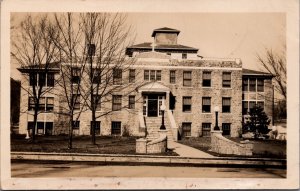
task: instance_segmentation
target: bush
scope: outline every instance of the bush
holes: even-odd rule
[[[270,130],[269,128],[268,130],[268,125],[270,124],[270,120],[266,114],[260,106],[255,105],[250,111],[249,113],[250,117],[250,119],[243,124],[243,131],[246,132],[253,132],[254,134],[254,138],[262,137],[264,135],[268,134]]]
[[[127,137],[129,137],[131,134],[129,128],[129,126],[125,125],[123,127],[122,136]]]

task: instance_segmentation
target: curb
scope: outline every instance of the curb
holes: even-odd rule
[[[28,152],[11,152],[11,161],[49,161],[56,162],[60,161],[69,162],[89,162],[100,164],[105,164],[116,165],[120,164],[133,165],[158,165],[181,166],[211,166],[246,167],[259,167],[286,168],[286,159],[249,158],[220,157],[210,158],[192,158],[173,156],[166,156],[144,155],[131,155],[109,154],[95,154],[73,153],[50,153]]]

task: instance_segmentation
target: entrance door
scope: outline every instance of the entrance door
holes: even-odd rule
[[[162,102],[165,98],[165,96],[158,95],[152,94],[154,95],[150,95],[144,96],[144,99],[143,112],[145,116],[147,114],[148,117],[156,117],[161,116],[160,106],[162,105]]]
[[[158,100],[156,99],[148,99],[148,117],[157,117],[158,111]]]

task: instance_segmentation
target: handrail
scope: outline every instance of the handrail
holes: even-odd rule
[[[178,128],[175,121],[173,114],[171,111],[172,110],[166,110],[168,115],[169,122],[173,136],[173,137],[175,140],[176,142],[178,139]]]
[[[145,128],[146,126],[145,127],[145,122],[143,114],[143,112],[141,111],[138,112],[139,122],[139,127],[141,128]]]

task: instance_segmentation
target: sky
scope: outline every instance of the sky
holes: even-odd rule
[[[154,41],[151,36],[154,29],[165,27],[173,28],[181,31],[178,37],[178,43],[184,45],[200,49],[197,54],[205,57],[222,58],[241,58],[244,68],[259,70],[262,69],[257,60],[256,54],[264,55],[265,49],[268,48],[280,53],[285,52],[286,40],[286,18],[284,13],[127,13],[127,24],[131,26],[136,37],[135,44]],[[19,78],[19,74],[16,70],[17,65],[11,64],[11,73],[13,78]],[[12,19],[12,25],[16,25],[23,18],[24,14],[20,14]]]

